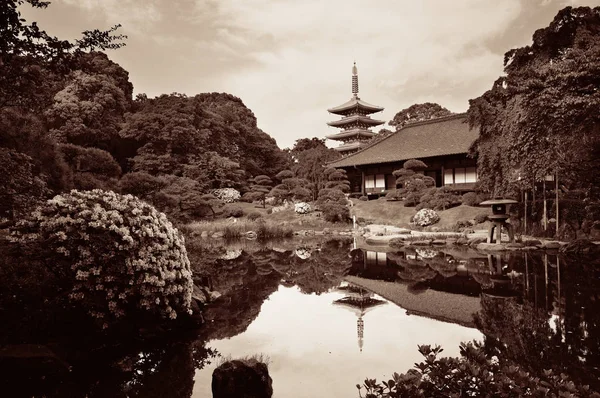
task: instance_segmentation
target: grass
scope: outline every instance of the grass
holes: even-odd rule
[[[271,361],[270,357],[265,354],[259,353],[261,354],[256,354],[242,357],[238,358],[234,358],[230,355],[224,356],[220,356],[215,363],[217,368],[225,363],[233,360],[237,360],[248,363],[249,362],[254,362],[254,361],[265,364],[267,368]]]
[[[269,223],[259,220],[255,221],[251,221],[247,219],[240,218],[233,222],[227,219],[222,219],[211,221],[205,221],[195,222],[187,225],[182,228],[187,234],[199,233],[206,231],[209,236],[215,233],[223,233],[224,239],[235,239],[248,236],[248,232],[252,231],[256,233],[256,239],[267,239],[291,237],[294,231],[290,226],[274,223]]]
[[[373,224],[383,224],[396,226],[404,228],[410,228],[410,219],[416,212],[415,207],[405,207],[403,201],[388,201],[384,198],[376,200],[366,201],[351,199],[354,205],[351,210],[352,214],[362,218]],[[474,207],[462,205],[453,208],[437,212],[440,216],[440,221],[434,225],[443,230],[451,230],[457,221],[462,221],[474,219],[478,214],[490,214],[490,209],[486,207]]]

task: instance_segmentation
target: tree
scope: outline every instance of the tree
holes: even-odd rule
[[[277,174],[275,178],[281,182],[270,191],[269,195],[274,197],[279,201],[286,201],[294,200],[305,201],[310,200],[312,194],[310,190],[306,188],[309,184],[307,180],[295,177],[293,172],[289,170],[284,170]]]
[[[325,169],[324,173],[327,179],[327,183],[325,185],[326,188],[338,189],[344,193],[350,192],[350,184],[347,175],[346,170],[342,169],[338,169],[330,167],[330,168]]]
[[[86,190],[98,189],[113,190],[117,187],[117,180],[121,175],[121,169],[117,162],[108,152],[95,148],[86,148],[71,144],[64,144],[59,146],[59,151],[70,168],[73,176],[73,184],[75,189]]]
[[[504,70],[506,75],[495,81],[491,89],[479,97],[470,101],[468,116],[471,126],[479,126],[480,135],[471,148],[472,153],[477,155],[481,187],[498,195],[507,195],[513,193],[524,185],[529,186],[535,180],[557,173],[566,187],[583,189],[591,197],[599,197],[600,182],[597,171],[600,164],[600,90],[600,43],[597,39],[600,29],[600,7],[567,7],[559,11],[549,26],[535,31],[532,45],[510,50],[504,56]]]
[[[404,206],[409,207],[415,206],[419,203],[424,191],[435,186],[435,181],[432,177],[426,176],[421,172],[428,167],[425,163],[419,160],[411,159],[405,162],[402,169],[396,170],[392,173],[396,178],[396,185],[401,185],[401,187],[389,192],[386,196],[388,198],[397,200],[402,199],[404,200]]]
[[[350,216],[348,205],[348,201],[344,192],[349,192],[349,183],[346,176],[345,170],[331,168],[327,168],[324,173],[328,180],[325,188],[321,189],[316,203],[327,221],[336,222],[346,222]]]
[[[56,82],[77,66],[76,59],[87,51],[122,48],[125,36],[113,34],[121,25],[115,26],[107,31],[94,30],[83,32],[83,37],[73,43],[53,37],[38,27],[37,23],[27,24],[17,8],[26,3],[36,8],[46,8],[51,2],[38,0],[4,0],[0,4],[0,107],[22,107],[28,110],[44,110],[52,99]]]
[[[266,206],[266,196],[271,190],[272,180],[268,176],[264,175],[259,175],[252,179],[253,184],[251,187],[251,191],[244,195],[248,198],[253,201],[258,199],[262,204],[264,209]]]
[[[296,161],[292,168],[292,169],[297,177],[306,179],[311,184],[310,188],[313,194],[313,199],[319,198],[318,197],[320,190],[324,188],[327,181],[327,177],[324,172],[326,164],[340,157],[339,153],[332,149],[327,148],[324,144],[316,144],[313,148],[295,152]]]
[[[409,123],[433,119],[451,115],[454,113],[436,103],[426,102],[428,103],[415,104],[398,112],[389,123],[390,126],[395,126],[396,131],[399,131],[403,127]]]

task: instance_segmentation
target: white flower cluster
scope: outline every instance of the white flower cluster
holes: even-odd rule
[[[305,202],[300,202],[295,204],[295,212],[299,214],[306,214],[310,212],[311,210],[311,205]]]
[[[239,201],[241,197],[241,196],[240,192],[233,188],[219,188],[221,189],[216,189],[210,192],[214,195],[214,196],[221,200],[225,203],[231,203]]]
[[[117,318],[129,315],[132,308],[148,311],[165,318],[175,319],[180,313],[190,313],[193,287],[191,268],[182,236],[167,219],[164,213],[159,212],[152,206],[130,195],[123,195],[97,189],[90,191],[74,191],[54,197],[34,213],[32,220],[21,222],[13,233],[13,240],[23,242],[39,242],[40,249],[50,251],[47,255],[48,260],[62,265],[71,271],[73,283],[69,297],[88,306],[89,313],[96,318]]]
[[[432,209],[425,208],[420,210],[414,215],[412,219],[412,223],[422,227],[431,225],[437,223],[440,219],[439,215]]]

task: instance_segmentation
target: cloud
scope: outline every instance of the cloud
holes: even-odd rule
[[[351,96],[350,81],[352,62],[356,60],[359,71],[360,96],[367,101],[386,108],[377,118],[390,121],[396,112],[413,104],[427,101],[436,102],[454,111],[465,111],[469,100],[483,94],[502,73],[503,53],[510,49],[528,44],[534,31],[547,25],[558,10],[566,5],[581,5],[585,0],[420,0],[379,0],[375,2],[360,0],[177,0],[57,0],[48,10],[57,10],[52,17],[59,31],[68,21],[88,28],[123,23],[123,33],[130,35],[126,47],[111,53],[111,57],[129,71],[136,91],[156,95],[175,91],[190,94],[212,91],[228,92],[238,96],[257,116],[259,127],[277,139],[281,147],[292,146],[295,140],[304,137],[322,137],[335,131],[325,123],[336,118],[325,110],[345,102]]]

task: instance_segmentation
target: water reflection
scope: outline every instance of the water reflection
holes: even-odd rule
[[[210,397],[210,379],[216,354],[237,357],[262,353],[271,358],[270,370],[276,397],[355,396],[354,385],[367,377],[389,377],[393,371],[404,372],[420,359],[416,344],[441,344],[446,355],[458,356],[458,343],[474,339],[484,340],[486,349],[500,357],[511,358],[530,371],[551,368],[570,374],[574,379],[600,389],[600,309],[598,260],[582,260],[547,254],[509,253],[490,255],[470,250],[414,248],[384,252],[357,248],[351,240],[309,241],[299,242],[238,242],[227,247],[202,245],[191,241],[187,249],[197,278],[207,279],[222,296],[205,310],[203,327],[192,336],[122,343],[110,347],[78,344],[75,339],[58,339],[38,333],[35,342],[3,330],[0,351],[0,382],[10,382],[25,396],[137,396]],[[26,344],[38,344],[50,350],[45,357]]]

